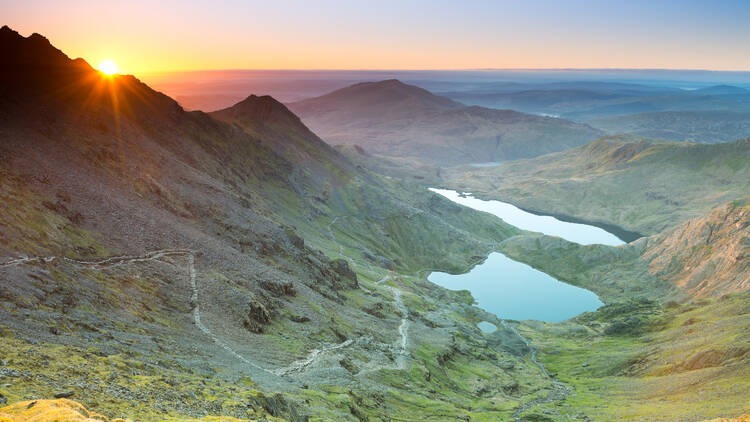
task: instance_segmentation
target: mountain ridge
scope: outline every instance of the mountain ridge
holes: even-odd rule
[[[238,107],[235,122],[221,121],[205,113],[184,111],[175,101],[126,75],[107,76],[68,59],[60,69],[6,67],[0,88],[0,274],[2,370],[6,374],[29,374],[25,381],[2,387],[3,398],[17,402],[26,397],[53,397],[63,387],[98,412],[140,420],[217,415],[250,418],[353,420],[397,414],[420,418],[487,413],[485,406],[468,412],[465,403],[481,401],[468,389],[444,387],[467,381],[502,399],[488,411],[508,414],[537,391],[551,389],[551,380],[525,361],[507,365],[519,351],[486,341],[476,326],[479,318],[495,318],[472,306],[466,294],[439,289],[412,274],[426,267],[458,272],[475,264],[497,241],[521,232],[501,221],[458,206],[417,186],[359,169],[323,142],[272,98],[251,97]],[[512,372],[524,372],[525,382],[510,396],[500,386],[511,382]],[[473,360],[479,350],[487,359]]]

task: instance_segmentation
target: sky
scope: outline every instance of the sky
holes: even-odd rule
[[[344,69],[627,68],[750,70],[750,0],[455,0],[241,0],[85,1],[81,0],[0,0],[0,21],[26,36],[38,31],[72,58],[82,57],[95,66],[106,58],[114,61],[122,73],[220,69]]]

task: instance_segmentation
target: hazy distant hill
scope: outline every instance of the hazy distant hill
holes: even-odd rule
[[[730,141],[750,136],[750,113],[743,113],[728,111],[666,111],[660,112],[643,113],[594,119],[589,122],[591,125],[613,134],[631,134],[653,138],[677,141],[686,141],[712,143]]]
[[[393,79],[379,82],[357,84],[323,96],[288,104],[291,110],[298,114],[309,127],[329,143],[359,145],[368,151],[383,155],[419,157],[443,165],[504,160],[531,157],[580,145],[596,138],[602,133],[588,126],[560,119],[531,115],[509,110],[497,110],[474,106],[468,107],[446,98],[435,95],[423,89]]]
[[[750,95],[750,91],[746,89],[740,87],[729,85],[716,85],[711,87],[700,88],[693,91],[693,93],[703,95],[717,95],[721,96],[730,95]]]
[[[517,84],[499,85],[495,88],[483,87],[479,89],[447,92],[443,94],[462,103],[502,109],[507,108],[529,113],[553,115],[568,119],[587,122],[592,119],[629,114],[664,111],[719,111],[750,112],[750,91],[739,87],[722,85],[692,90],[633,84],[612,83],[592,81],[593,82],[572,82],[541,84]]]

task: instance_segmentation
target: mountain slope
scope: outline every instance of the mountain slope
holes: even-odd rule
[[[524,320],[519,329],[539,350],[539,359],[565,383],[575,389],[577,395],[553,406],[562,406],[596,420],[634,420],[693,421],[723,415],[738,415],[747,411],[746,397],[750,390],[750,340],[747,329],[750,318],[750,209],[747,198],[718,207],[704,216],[683,223],[674,229],[618,247],[599,245],[579,245],[544,235],[526,235],[509,238],[500,245],[503,252],[572,284],[594,290],[607,303],[603,307],[558,324]],[[544,405],[537,412],[549,411],[552,406]]]
[[[189,112],[131,76],[104,76],[80,60],[70,60],[39,34],[25,38],[6,27],[0,29],[0,53],[6,60],[0,80],[0,325],[2,374],[24,379],[2,387],[2,396],[13,402],[71,391],[74,398],[96,412],[138,420],[185,419],[214,415],[251,419],[271,415],[290,420],[352,420],[390,416],[418,418],[487,416],[509,419],[515,408],[554,388],[553,380],[519,357],[530,351],[509,348],[520,339],[488,341],[475,326],[480,320],[496,318],[474,307],[466,293],[443,290],[411,275],[428,267],[460,272],[481,260],[497,241],[521,232],[499,220],[456,205],[419,187],[361,170],[320,141],[284,107],[271,98],[252,98],[235,108],[229,123],[200,112]]]
[[[291,110],[300,115],[304,122],[329,143],[359,145],[369,152],[390,156],[407,156],[423,158],[442,165],[494,161],[531,157],[583,144],[596,138],[601,132],[588,126],[554,118],[530,115],[508,110],[496,110],[473,106],[467,107],[446,98],[437,96],[422,89],[393,80],[354,85],[323,96],[288,104]]]
[[[649,239],[642,257],[649,262],[649,270],[660,277],[668,279],[679,288],[686,291],[693,297],[718,296],[750,289],[750,198],[744,198],[723,206],[704,217],[690,220],[673,230]]]
[[[506,163],[491,168],[459,168],[441,172],[443,183],[451,188],[466,190],[485,197],[508,201],[527,209],[594,222],[614,224],[627,230],[648,234],[655,234],[689,219],[704,215],[717,206],[746,196],[750,190],[750,139],[712,145],[685,143],[657,143],[625,137],[602,138],[582,147],[529,160]]]

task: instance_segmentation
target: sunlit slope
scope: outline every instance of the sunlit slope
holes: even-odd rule
[[[561,324],[528,323],[522,330],[540,349],[539,358],[563,382],[575,388],[576,393],[554,409],[570,416],[554,420],[581,420],[574,415],[584,415],[593,420],[621,421],[640,420],[689,422],[714,418],[718,415],[742,415],[748,411],[747,397],[750,392],[750,334],[747,329],[750,323],[749,292],[685,304],[668,303],[663,305],[643,300],[611,305]],[[537,414],[544,414],[543,406],[536,410]]]
[[[716,297],[750,289],[750,210],[747,197],[718,207],[704,216],[689,220],[670,230],[618,247],[602,245],[581,245],[544,235],[525,235],[512,238],[500,243],[501,250],[513,258],[531,265],[569,283],[594,291],[608,304],[636,298],[660,301],[677,300],[682,301],[705,297]]]
[[[0,422],[57,422],[61,421],[70,422],[125,422],[130,420],[119,418],[109,419],[105,416],[88,410],[81,404],[71,400],[65,399],[50,400],[30,400],[18,402],[0,409]],[[287,420],[275,417],[264,412],[258,412],[257,418],[247,419],[239,419],[231,417],[213,416],[198,418],[173,418],[167,417],[161,420],[172,421],[236,422],[251,422],[261,420],[281,422]]]

